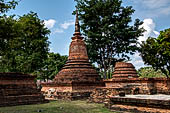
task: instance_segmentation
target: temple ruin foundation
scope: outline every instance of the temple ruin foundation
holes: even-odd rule
[[[37,86],[35,82],[35,76],[27,75],[28,74],[16,73],[0,73],[0,96],[1,94],[0,101],[0,106],[10,106],[19,105],[36,104],[41,103],[48,102],[43,95],[40,90],[37,89]]]

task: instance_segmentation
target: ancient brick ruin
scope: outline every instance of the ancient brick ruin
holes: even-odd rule
[[[72,41],[70,45],[69,54],[68,60],[65,65],[62,69],[55,77],[54,82],[46,83],[42,83],[42,90],[47,98],[52,99],[63,99],[68,100],[83,99],[89,97],[89,102],[105,103],[108,108],[120,110],[124,109],[126,111],[139,112],[154,111],[153,109],[156,108],[162,109],[160,108],[170,109],[170,100],[156,100],[148,98],[144,99],[138,98],[129,98],[125,95],[143,95],[166,94],[170,95],[170,79],[162,78],[139,78],[136,70],[132,63],[118,62],[116,63],[113,74],[112,79],[104,80],[102,81],[96,71],[89,62],[86,47],[80,32],[80,28],[78,20],[78,14],[76,15],[75,32],[73,38],[72,36]],[[147,108],[148,105],[151,108]]]
[[[133,65],[129,63],[119,62],[115,64],[115,70],[113,74],[113,78],[108,80],[105,80],[105,84],[107,88],[118,88],[127,89],[129,90],[131,94],[170,94],[169,87],[170,89],[170,79],[162,78],[139,78],[137,75],[137,73]],[[123,71],[124,70],[126,71]]]
[[[138,78],[136,69],[135,68],[131,63],[119,62],[118,61],[115,65],[115,70],[114,68],[113,76],[111,77],[116,78]]]
[[[69,100],[80,99],[89,97],[92,91],[97,87],[105,86],[104,85],[104,83],[103,83],[95,69],[93,68],[89,61],[87,53],[86,46],[80,33],[80,28],[78,20],[78,13],[76,16],[75,28],[75,32],[73,38],[72,36],[72,41],[70,45],[69,54],[68,60],[65,65],[62,69],[56,76],[53,82],[51,83],[43,83],[42,86],[42,91],[45,92],[46,96],[50,98],[57,99],[65,99]]]
[[[110,97],[110,98],[106,106],[110,109],[118,111],[123,111],[135,113],[169,113],[170,111],[170,95],[165,95],[161,94],[155,95],[145,95],[141,94],[143,95],[127,95],[123,97],[119,96],[114,96]]]
[[[28,74],[14,73],[0,73],[0,106],[6,106],[19,105],[30,104],[34,104],[48,102],[44,97],[43,94],[41,94],[40,90],[37,89],[37,86],[35,82],[35,76],[27,75]]]
[[[118,94],[123,91],[127,94],[131,94],[133,89],[135,88],[133,84],[133,82],[131,86],[129,86],[130,81],[129,81],[130,79],[135,81],[135,80],[139,78],[137,75],[137,72],[134,66],[130,63],[121,62],[117,62],[115,65],[115,69],[112,76],[112,79],[110,79],[104,80],[105,84],[105,87],[96,88],[91,95],[89,99],[90,102],[95,102],[100,103],[107,102],[110,96],[116,95],[120,95]],[[123,83],[122,85],[122,81],[123,82],[127,83],[126,85]]]
[[[159,110],[162,108],[166,109],[170,109],[170,100],[166,95],[170,95],[170,79],[164,78],[139,78],[135,69],[133,65],[129,63],[122,62],[118,62],[115,66],[115,70],[113,73],[112,79],[104,80],[105,84],[105,87],[99,87],[94,90],[91,95],[89,99],[89,102],[103,103],[106,103],[106,106],[111,109],[118,110],[122,110],[132,112],[140,112],[142,113],[147,111],[148,110],[157,112],[160,111],[167,111],[165,110]],[[153,98],[157,95],[159,95],[160,94],[165,94],[165,100],[160,100],[159,98],[155,99],[151,99]],[[139,98],[135,97],[130,99],[127,95],[134,97],[132,96],[139,95],[146,95],[146,97],[151,97],[149,98]],[[153,109],[157,108],[157,110],[153,110]],[[122,94],[122,93],[126,95],[124,96]],[[139,107],[134,107],[137,106]],[[149,107],[151,108],[146,108]]]
[[[96,88],[91,95],[90,100],[92,102],[97,102],[102,103],[107,101],[109,97],[110,96],[119,95],[119,93],[123,91],[126,94],[149,94],[147,95],[154,94],[170,94],[170,79],[162,78],[139,78],[133,65],[129,63],[122,62],[118,62],[115,66],[115,70],[113,73],[113,77],[112,79],[104,80],[105,84],[105,87]]]

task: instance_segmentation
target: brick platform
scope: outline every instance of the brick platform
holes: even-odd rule
[[[117,104],[116,105],[112,105],[110,109],[112,110],[110,111],[117,112],[119,111],[119,113],[170,113],[170,110],[168,109],[164,109],[158,108],[154,109],[156,108],[143,107],[139,106],[123,105]]]
[[[161,113],[166,113],[163,111],[167,111],[170,112],[170,96],[168,95],[126,95],[125,97],[115,96],[111,96],[107,104],[105,105],[109,108],[114,110],[125,111],[133,112],[137,112],[144,113],[142,112],[151,113],[156,113],[154,112]]]
[[[37,87],[35,81],[35,77],[30,75],[18,73],[0,73],[0,96],[1,94],[0,101],[0,106],[6,106],[19,105],[30,104],[34,104],[48,102],[48,101],[43,98],[45,97],[41,94],[40,90],[37,90]]]

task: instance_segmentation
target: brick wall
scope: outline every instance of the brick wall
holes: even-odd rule
[[[132,91],[128,89],[116,88],[112,88],[102,87],[100,88],[96,88],[92,93],[90,96],[88,101],[91,102],[100,103],[104,103],[108,101],[110,96],[118,95],[120,93],[118,92],[125,91],[126,94],[130,94],[131,92]]]
[[[40,91],[39,89],[38,91],[35,81],[35,76],[27,75],[28,74],[14,73],[0,73],[0,96],[1,94],[0,101],[0,106],[8,106],[15,105],[28,104],[32,104],[45,102],[45,100],[43,96]]]
[[[91,82],[79,82],[67,83],[67,84],[65,83],[61,84],[63,83],[52,82],[50,83],[41,83],[42,87],[41,91],[43,92],[45,97],[49,99],[55,99],[53,100],[57,99],[72,100],[77,99],[86,98],[90,97],[90,95],[95,88],[103,86],[104,84],[100,82],[95,82],[97,83]],[[77,97],[75,96],[76,94],[77,96]]]
[[[119,88],[129,88],[133,90],[136,88],[139,88],[139,93],[142,94],[147,94],[158,93],[169,94],[170,92],[169,93],[170,85],[170,79],[162,78],[130,78],[128,79],[117,79],[105,80],[106,87]]]

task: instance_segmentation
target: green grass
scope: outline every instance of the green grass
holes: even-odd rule
[[[110,111],[110,110],[103,106],[105,105],[103,104],[87,103],[86,101],[82,101],[78,100],[80,101],[50,101],[50,102],[45,104],[29,105],[16,106],[10,107],[0,107],[0,113],[114,113]]]

